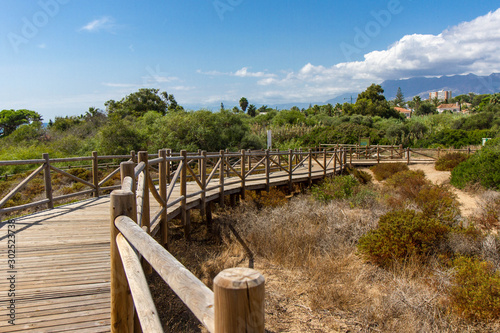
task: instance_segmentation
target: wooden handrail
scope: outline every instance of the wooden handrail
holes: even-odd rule
[[[213,292],[199,280],[167,251],[132,220],[125,216],[119,216],[114,223],[116,227],[139,253],[147,260],[161,277],[189,308],[202,324],[211,332],[215,332],[214,327],[214,303]]]

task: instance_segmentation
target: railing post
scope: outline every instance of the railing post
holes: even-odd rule
[[[214,280],[214,319],[215,333],[240,332],[265,333],[265,313],[264,309],[265,301],[265,278],[258,272],[249,268],[238,267],[224,270],[217,275]]]
[[[324,173],[324,178],[326,178],[327,172],[327,152],[325,147],[323,150],[323,168],[324,170],[323,175]]]
[[[111,193],[110,200],[110,225],[111,229],[110,250],[110,262],[111,278],[110,282],[111,302],[111,332],[121,333],[122,332],[134,332],[134,307],[127,279],[124,270],[122,261],[117,247],[116,240],[119,231],[115,226],[115,219],[119,216],[125,215],[135,221],[137,217],[135,195],[131,191],[116,190]]]
[[[310,187],[312,184],[312,149],[309,149],[308,162],[308,181]]]
[[[92,173],[93,183],[95,187],[95,192],[94,196],[96,197],[99,197],[99,183],[98,164],[98,155],[97,151],[93,151],[92,154]]]
[[[132,162],[137,163],[137,158],[136,154],[134,150],[133,149],[130,153]]]
[[[378,144],[377,147],[377,164],[380,163],[380,149]]]
[[[159,157],[163,159],[159,164],[159,191],[160,196],[163,200],[165,202],[165,206],[162,215],[161,213],[160,226],[160,235],[161,245],[164,246],[169,247],[169,240],[168,236],[169,232],[168,230],[167,207],[167,186],[168,182],[167,177],[167,163],[166,159],[167,151],[164,149],[160,149],[158,153]]]
[[[334,154],[333,163],[334,161],[333,168],[333,175],[336,175],[336,171],[338,155],[338,151],[336,147],[334,150]]]
[[[170,184],[171,178],[171,161],[167,161],[166,170],[166,175],[167,183]],[[166,155],[167,157],[171,157],[172,153],[171,149],[167,149],[166,151]]]
[[[269,192],[270,190],[270,154],[269,149],[266,149],[265,152],[265,169],[266,181],[265,188],[266,192]]]
[[[245,183],[246,169],[246,156],[245,151],[243,148],[241,151],[241,164],[240,162],[241,168],[241,179],[242,177],[241,186],[241,191],[240,196],[241,200],[245,200],[246,182]]]
[[[410,147],[407,147],[407,163],[409,166],[410,162]]]
[[[131,161],[126,161],[128,162],[124,162],[120,163],[120,172],[121,182],[123,183],[124,178],[128,176],[132,178],[132,191],[135,196],[136,190],[136,182],[135,173],[134,168],[135,170],[136,163]],[[136,220],[136,218],[133,219]]]
[[[289,171],[288,169],[289,174],[289,178],[288,182],[289,190],[291,193],[293,190],[293,179],[292,175],[293,171],[293,150],[291,149],[289,149],[288,163]]]
[[[207,157],[207,153],[206,151],[202,151],[200,155],[204,157],[200,160],[201,163],[200,168],[200,181],[202,185],[201,201],[200,214],[203,217],[206,213],[206,192],[207,186],[206,182],[207,176],[206,177]]]
[[[180,154],[183,159],[182,167],[180,177],[180,195],[183,197],[181,203],[181,217],[184,228],[185,238],[190,241],[190,222],[189,213],[187,209],[187,163],[188,162],[187,155],[187,151],[181,149]]]
[[[393,158],[393,152],[394,148],[392,144],[391,146],[391,161]]]
[[[252,168],[252,160],[251,151],[249,148],[248,153],[248,170],[251,170]]]
[[[148,235],[150,232],[150,210],[149,189],[149,185],[148,180],[150,176],[149,172],[148,155],[148,151],[140,151],[138,155],[138,163],[145,162],[144,174],[145,178],[144,186],[145,192],[143,200],[143,209],[141,225],[142,227],[146,226]]]
[[[399,154],[401,159],[405,158],[404,157],[403,154],[404,154],[403,150],[403,146],[404,145],[400,144],[400,154]]]
[[[221,163],[220,162],[219,182],[219,203],[222,208],[224,205],[224,182],[225,162],[225,157],[224,150],[220,150],[220,158],[219,156]]]
[[[144,184],[144,193],[142,205],[143,205],[142,214],[142,218],[140,222],[142,227],[146,227],[146,231],[149,235],[151,233],[150,226],[150,212],[149,183],[148,181],[150,177],[149,169],[148,156],[148,151],[140,151],[138,154],[138,163],[145,162],[144,175],[145,179]],[[152,268],[150,264],[146,260],[142,259],[143,269],[144,269],[144,273],[148,275],[152,274]]]
[[[54,209],[53,198],[51,180],[50,162],[49,155],[48,153],[43,153],[42,157],[45,161],[44,176],[45,187],[46,197],[50,201],[46,204],[48,205],[48,209]]]
[[[350,159],[349,157],[350,164],[352,164],[352,157],[353,151],[351,146],[350,148],[350,152],[349,150]]]

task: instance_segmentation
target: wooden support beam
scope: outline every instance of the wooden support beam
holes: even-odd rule
[[[135,196],[132,191],[114,190],[110,196],[110,228],[111,233],[110,244],[110,262],[111,278],[110,282],[111,300],[111,332],[121,333],[126,332],[130,333],[134,332],[134,307],[128,283],[121,258],[117,247],[116,238],[119,232],[115,225],[115,219],[119,216],[124,215],[135,221],[137,216]]]
[[[249,268],[238,267],[224,270],[218,274],[214,280],[214,305],[215,333],[244,332],[261,333],[265,333],[265,313],[264,309],[265,301],[265,278],[258,272]]]
[[[224,182],[225,162],[225,154],[224,150],[220,150],[220,157],[219,175],[219,205],[224,208]]]

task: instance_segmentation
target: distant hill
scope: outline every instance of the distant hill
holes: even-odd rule
[[[452,90],[452,97],[471,92],[478,94],[488,94],[500,92],[500,73],[495,73],[488,76],[478,76],[474,74],[462,75],[444,76],[432,78],[418,77],[408,79],[392,80],[387,80],[381,83],[385,96],[387,100],[393,100],[396,95],[398,87],[401,87],[403,93],[407,101],[418,95],[427,100],[429,92],[443,90]],[[338,103],[342,104],[347,102],[351,102],[355,103],[359,92],[352,92],[343,94],[335,97],[324,102],[299,103],[273,104],[267,104],[268,107],[280,110],[285,109],[289,109],[293,106],[306,109],[311,105],[322,105],[330,103],[335,106]],[[195,110],[203,108],[207,108],[217,112],[220,108],[220,103],[209,105],[184,105],[185,109]],[[239,106],[238,101],[223,101],[226,108],[230,109],[235,105]],[[250,100],[250,103],[255,104],[258,109],[262,104]]]
[[[400,87],[407,101],[415,96],[419,95],[424,98],[428,98],[429,92],[441,90],[452,90],[452,97],[471,92],[478,94],[488,94],[495,93],[500,91],[500,73],[495,73],[488,76],[478,76],[473,74],[463,75],[445,76],[434,78],[419,77],[415,78],[399,80],[390,80],[384,81],[381,85],[385,92],[386,99],[391,100],[395,98],[398,87]]]

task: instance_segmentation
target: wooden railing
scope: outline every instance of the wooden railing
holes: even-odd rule
[[[478,150],[469,148],[463,149],[419,148],[405,148],[401,145],[397,146],[387,145],[373,145],[369,146],[349,145],[332,145],[324,144],[320,146],[324,146],[327,150],[344,148],[348,157],[348,162],[352,164],[375,161],[378,163],[390,161],[395,161],[406,162],[407,164],[414,163],[421,163],[432,162],[440,158],[443,154],[455,152],[464,153],[468,155],[474,153]]]
[[[3,215],[15,213],[31,208],[43,206],[52,209],[56,203],[87,196],[97,197],[121,186],[119,185],[105,185],[121,171],[117,164],[124,160],[142,163],[148,174],[152,173],[159,178],[145,177],[147,183],[142,185],[141,190],[149,193],[148,188],[159,202],[167,202],[165,211],[173,206],[182,205],[183,220],[189,221],[190,198],[197,197],[200,202],[191,204],[200,206],[203,214],[207,214],[207,193],[213,194],[218,191],[219,204],[224,204],[225,188],[240,184],[240,188],[232,192],[238,193],[243,197],[248,185],[260,181],[266,182],[262,189],[267,190],[274,179],[288,175],[288,182],[283,182],[291,188],[293,183],[292,177],[303,175],[310,183],[313,178],[313,165],[320,167],[326,176],[328,168],[343,170],[346,163],[360,164],[387,161],[403,161],[407,163],[429,162],[437,159],[445,152],[460,152],[471,154],[476,149],[426,149],[404,148],[400,146],[376,146],[362,147],[354,145],[322,145],[322,148],[302,150],[277,151],[273,150],[229,152],[208,153],[200,151],[190,153],[184,152],[185,156],[168,150],[161,150],[156,154],[138,153],[132,152],[128,155],[117,155],[99,156],[95,151],[89,157],[49,158],[49,154],[43,154],[42,159],[9,161],[0,161],[0,167],[16,165],[20,166],[37,165],[39,166],[0,200],[0,221]],[[36,201],[15,205],[10,202],[27,184],[37,178],[43,178],[44,198]],[[53,189],[55,173],[84,185],[83,189],[72,193],[55,196]],[[91,171],[91,180],[85,180],[70,173],[68,164],[73,164],[73,168],[84,168]],[[179,183],[180,192],[177,198],[172,198],[173,186],[165,190],[169,183]],[[198,190],[187,193],[186,182],[193,182],[198,186]],[[100,177],[100,169],[114,167],[106,176]],[[152,225],[159,220],[159,216],[155,215]],[[144,200],[149,200],[149,196],[143,196]],[[154,184],[160,185],[157,191]],[[189,229],[189,222],[184,228]],[[145,214],[144,219],[149,219]]]
[[[167,209],[175,204],[180,204],[187,237],[189,236],[187,199],[200,194],[205,201],[207,191],[220,189],[222,185],[239,184],[244,181],[251,172],[245,173],[246,157],[251,161],[250,155],[243,151],[240,156],[221,151],[219,155],[210,156],[204,152],[196,156],[188,156],[186,151],[181,151],[179,156],[173,156],[168,150],[160,150],[158,158],[149,160],[146,152],[139,152],[139,163],[125,162],[121,163],[122,189],[111,192],[111,327],[113,332],[130,332],[134,330],[134,310],[136,313],[143,332],[163,332],[162,327],[145,277],[153,268],[188,307],[209,332],[264,332],[264,278],[260,273],[248,268],[235,268],[223,271],[215,278],[213,292],[200,281],[180,263],[162,246],[168,238],[166,223],[168,219]],[[149,191],[161,206],[154,219],[149,221]],[[155,241],[150,234],[150,225],[159,219],[162,244]],[[201,190],[191,194],[187,193],[187,177],[189,173]],[[149,174],[149,170],[158,164],[159,182],[159,193]],[[238,182],[224,182],[225,176],[232,172],[239,176]],[[207,160],[215,158],[212,170],[207,178]],[[169,201],[177,184],[180,190],[179,198]],[[219,186],[209,186],[211,179],[217,174],[218,169]],[[172,163],[176,163],[176,171],[170,179],[169,173]],[[198,163],[200,174],[194,173],[192,163]],[[267,164],[269,165],[269,152],[265,152]],[[253,168],[258,169],[259,161]],[[142,267],[139,256],[143,257]],[[236,161],[231,159],[239,157]]]

